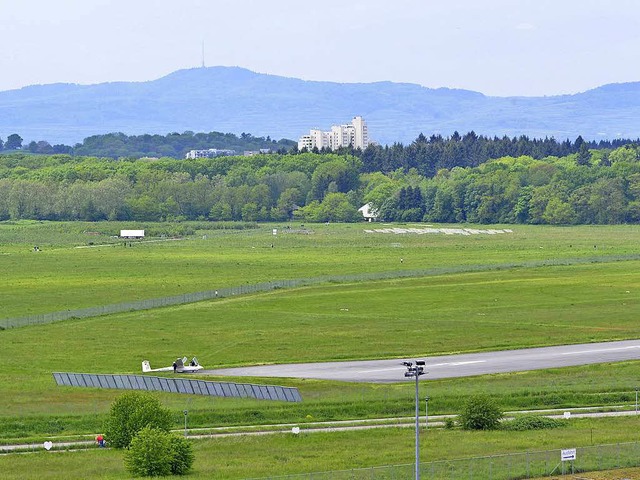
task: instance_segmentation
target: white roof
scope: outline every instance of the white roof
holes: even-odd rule
[[[372,208],[370,203],[367,203],[357,210],[362,213],[363,217],[368,218],[377,218],[378,214],[376,210]]]

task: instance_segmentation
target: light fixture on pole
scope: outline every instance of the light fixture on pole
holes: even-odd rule
[[[425,430],[428,429],[428,403],[431,397],[427,396],[425,398]]]
[[[414,366],[414,362],[406,361],[401,363],[408,369],[403,376],[410,378],[415,378],[415,480],[419,480],[420,476],[419,464],[420,466],[419,452],[419,378],[420,376],[426,373],[424,370],[425,361],[420,360],[416,360]]]
[[[188,410],[185,409],[183,412],[184,416],[184,435],[186,438],[188,433],[187,426]]]

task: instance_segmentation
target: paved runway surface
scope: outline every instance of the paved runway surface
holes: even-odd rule
[[[496,373],[523,371],[640,359],[640,340],[597,343],[494,352],[417,358],[426,362],[425,369],[428,373],[423,379],[451,378]],[[273,365],[210,370],[202,370],[204,374],[232,376],[273,377],[284,377],[363,382],[385,383],[405,381],[404,373],[406,369],[400,362],[404,360],[415,360],[415,358],[404,359]]]

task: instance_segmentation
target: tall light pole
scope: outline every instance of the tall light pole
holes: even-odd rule
[[[416,360],[414,366],[414,362],[405,361],[401,364],[407,367],[407,371],[405,372],[404,376],[409,378],[414,376],[415,380],[415,480],[419,480],[420,478],[419,440],[419,377],[424,374],[425,374],[424,369],[425,362],[421,360]]]

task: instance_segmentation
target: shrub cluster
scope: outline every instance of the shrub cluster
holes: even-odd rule
[[[190,470],[194,460],[191,444],[185,439],[156,428],[146,426],[132,439],[129,449],[125,452],[125,467],[133,476],[153,476],[184,475]]]
[[[169,410],[162,406],[159,400],[149,393],[137,392],[129,392],[120,396],[111,406],[104,428],[107,445],[117,448],[128,448],[136,434],[146,427],[150,427],[168,432],[172,424],[171,414]]]
[[[157,398],[147,392],[129,392],[120,396],[112,405],[105,426],[105,434],[107,442],[110,446],[117,448],[126,448],[124,460],[126,469],[134,476],[151,476],[184,475],[191,469],[194,460],[194,456],[191,444],[185,439],[172,434],[168,431],[172,424],[170,411],[161,405]]]
[[[511,431],[518,431],[535,430],[559,428],[565,426],[567,423],[562,420],[535,415],[524,415],[515,418],[512,420],[505,422],[501,425],[501,429]]]
[[[459,417],[459,423],[464,430],[490,430],[497,429],[503,416],[501,409],[497,405],[494,400],[484,395],[477,395],[469,399],[465,405],[463,411]]]

